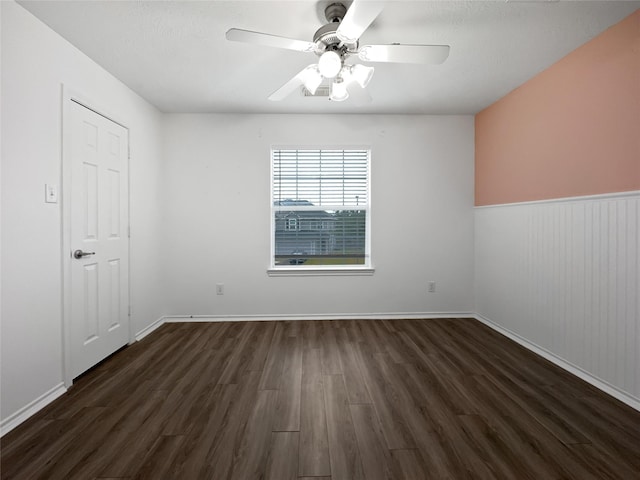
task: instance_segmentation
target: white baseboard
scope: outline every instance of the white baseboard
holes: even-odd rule
[[[165,317],[161,317],[150,324],[139,332],[135,334],[135,341],[139,341],[148,335],[161,326],[165,323]]]
[[[61,383],[20,409],[16,412],[0,422],[0,436],[3,436],[56,399],[62,395],[67,391],[63,383]]]
[[[425,312],[421,313],[413,312],[399,313],[379,313],[357,314],[305,314],[295,315],[291,314],[277,315],[171,315],[163,317],[164,321],[168,323],[193,322],[230,322],[253,321],[297,321],[320,320],[374,320],[417,319],[463,318],[476,318],[474,313],[470,312]]]
[[[529,341],[517,334],[495,323],[482,315],[476,314],[475,318],[482,323],[526,348],[583,380],[638,411],[640,411],[640,399],[637,398],[594,376],[588,372],[576,366],[547,350]]]

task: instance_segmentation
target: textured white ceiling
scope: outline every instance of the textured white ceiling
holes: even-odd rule
[[[374,23],[361,37],[361,44],[405,43],[410,44],[447,44],[452,47],[448,61],[438,66],[375,64],[375,74],[368,88],[374,102],[360,107],[350,102],[331,102],[326,98],[306,98],[296,93],[282,102],[268,102],[267,97],[303,68],[316,61],[316,55],[225,41],[225,31],[234,27],[306,40],[325,22],[322,13],[329,0],[283,1],[258,0],[208,1],[24,1],[18,2],[143,97],[164,112],[321,113],[473,114],[487,106],[640,7],[639,1],[444,1],[390,0]]]

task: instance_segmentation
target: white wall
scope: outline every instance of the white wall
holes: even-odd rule
[[[131,287],[134,332],[140,331],[162,315],[158,266],[159,208],[160,140],[161,114],[108,73],[17,4],[3,1],[1,5],[2,105],[2,147],[1,332],[1,382],[0,415],[4,426],[40,398],[62,384],[61,251],[61,204],[44,204],[44,187],[45,183],[61,185],[61,84],[68,85],[109,111],[130,128],[131,150]]]
[[[635,193],[536,203],[477,208],[475,213],[476,263],[476,310],[482,317],[515,336],[518,340],[640,410],[640,233],[640,195]]]
[[[221,115],[168,115],[163,136],[166,167],[164,256],[167,311],[168,315],[241,316],[271,316],[354,315],[473,312],[473,116]],[[372,152],[372,258],[376,273],[369,277],[268,277],[270,246],[270,146],[275,145],[319,145],[370,145]],[[427,281],[437,281],[437,294],[427,294]],[[224,296],[215,296],[215,283],[225,284]]]

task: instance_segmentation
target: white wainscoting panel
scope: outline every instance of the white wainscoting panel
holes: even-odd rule
[[[640,401],[640,234],[640,192],[616,194],[475,208],[476,310],[482,317],[566,362],[620,392],[620,398],[630,397],[632,404]]]

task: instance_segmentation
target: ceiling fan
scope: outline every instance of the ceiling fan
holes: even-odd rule
[[[445,61],[448,56],[450,47],[446,45],[412,45],[395,43],[386,45],[359,45],[359,38],[381,12],[383,8],[383,3],[360,0],[354,0],[348,9],[342,2],[330,3],[323,11],[328,22],[315,32],[312,41],[297,40],[275,35],[234,28],[226,32],[227,40],[256,44],[304,52],[313,53],[319,57],[317,63],[307,66],[290,80],[268,97],[271,101],[281,101],[303,85],[313,95],[324,80],[329,79],[331,83],[329,99],[335,101],[342,101],[348,99],[350,92],[357,102],[365,103],[372,100],[365,89],[372,77],[374,68],[360,64],[349,64],[345,62],[352,57],[356,57],[365,62],[379,62],[439,64]]]

